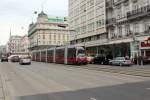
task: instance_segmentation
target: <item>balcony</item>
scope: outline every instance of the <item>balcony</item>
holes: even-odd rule
[[[106,23],[107,27],[113,26],[116,22],[116,18],[111,18],[107,20],[106,19]]]
[[[121,4],[121,3],[129,1],[130,0],[114,0],[114,4],[115,6]]]
[[[150,13],[150,5],[149,5],[142,7],[138,9],[127,12],[127,19],[132,20],[143,17],[148,16]]]

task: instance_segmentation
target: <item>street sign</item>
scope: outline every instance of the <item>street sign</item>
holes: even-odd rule
[[[143,50],[144,48],[147,49],[149,48],[150,50],[150,37],[146,40],[141,42],[140,45]]]

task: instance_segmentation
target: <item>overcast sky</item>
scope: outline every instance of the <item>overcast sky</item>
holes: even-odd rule
[[[43,3],[44,7],[44,12],[48,14],[48,15],[61,16],[67,16],[68,14],[68,0],[0,0],[0,36],[0,45],[2,44],[6,44],[7,40],[8,42],[10,31],[10,29],[11,27],[12,35],[22,35],[27,34],[28,26],[32,21],[33,18],[34,22],[37,16],[35,14],[34,16],[34,11],[41,12],[42,6],[41,6]]]

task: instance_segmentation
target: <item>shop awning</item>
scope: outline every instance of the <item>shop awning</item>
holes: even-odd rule
[[[133,42],[133,39],[131,38],[127,39],[115,40],[111,41],[107,44],[115,44],[128,43]]]

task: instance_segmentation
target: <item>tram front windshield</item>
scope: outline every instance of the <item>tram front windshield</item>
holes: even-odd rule
[[[78,49],[78,57],[85,57],[86,56],[85,51],[84,49]]]

